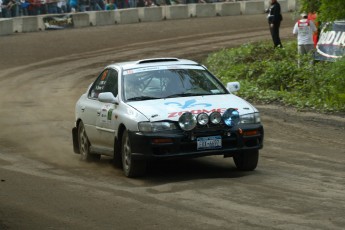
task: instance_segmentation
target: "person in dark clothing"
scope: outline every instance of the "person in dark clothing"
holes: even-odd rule
[[[143,0],[138,0],[137,2],[137,6],[135,7],[145,7],[145,1]]]
[[[280,5],[277,0],[271,0],[271,5],[269,9],[268,10],[268,16],[267,16],[270,29],[270,31],[274,45],[275,48],[278,47],[282,48],[282,46],[279,33],[280,24],[282,20],[281,9]]]

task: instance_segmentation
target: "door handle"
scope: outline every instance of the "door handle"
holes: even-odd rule
[[[86,111],[85,110],[85,106],[82,106],[81,109],[82,112]]]
[[[101,112],[100,110],[97,110],[97,115],[100,116]]]

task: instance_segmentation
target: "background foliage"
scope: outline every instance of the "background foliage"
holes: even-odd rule
[[[341,111],[345,112],[345,58],[335,62],[321,62],[313,63],[312,57],[308,56],[298,57],[297,50],[297,45],[295,41],[291,41],[284,44],[285,49],[272,49],[271,43],[254,43],[242,45],[241,47],[229,49],[225,49],[210,55],[205,62],[205,65],[224,83],[232,81],[239,81],[241,84],[241,89],[238,93],[238,95],[252,101],[264,103],[269,103],[276,102],[300,108],[331,112]],[[302,64],[299,69],[297,63],[299,57]]]
[[[336,20],[345,19],[345,0],[298,0],[299,3],[301,7],[301,13],[302,11],[309,12],[317,12],[318,16],[318,20],[322,22],[328,22]]]

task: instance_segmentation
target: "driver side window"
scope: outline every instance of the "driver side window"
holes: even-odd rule
[[[118,92],[118,75],[116,70],[112,69],[105,69],[99,76],[91,88],[89,92],[89,98],[93,99],[97,99],[99,94],[99,93],[106,92],[112,92],[115,97],[117,96]]]

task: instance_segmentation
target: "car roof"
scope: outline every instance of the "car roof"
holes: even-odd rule
[[[139,68],[156,66],[165,65],[200,65],[196,62],[191,60],[174,58],[172,57],[165,57],[161,58],[155,58],[145,59],[134,61],[116,63],[112,64],[106,67],[118,67],[123,69],[124,70]]]

